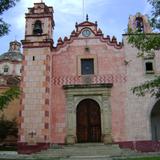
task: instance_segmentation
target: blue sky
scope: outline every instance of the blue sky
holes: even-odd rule
[[[139,12],[145,14],[150,12],[150,7],[146,0],[85,0],[85,14],[87,13],[89,16],[89,21],[98,22],[98,27],[102,29],[103,33],[110,36],[115,35],[120,42],[122,39],[122,35],[127,27],[129,15],[133,15]],[[69,36],[71,32],[74,28],[76,22],[80,23],[80,22],[84,21],[83,14],[83,0],[43,0],[48,6],[53,6],[54,10],[54,14],[55,26],[54,35],[53,35],[55,43],[56,44],[58,37]],[[10,9],[3,14],[4,20],[10,24],[11,24],[10,31],[8,35],[0,38],[0,54],[4,53],[4,52],[8,51],[9,46],[9,42],[15,40],[15,39],[19,41],[24,39],[25,14],[28,12],[28,7],[33,7],[33,2],[39,2],[42,0],[20,0],[15,7]]]

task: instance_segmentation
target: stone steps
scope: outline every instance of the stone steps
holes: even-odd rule
[[[62,158],[59,160],[111,160],[113,159],[107,156],[72,156],[68,158]]]
[[[69,158],[69,159],[74,160],[88,160],[93,159],[91,160],[103,159],[110,160],[110,157],[120,157],[129,156],[127,155],[134,156],[139,154],[135,152],[127,149],[120,149],[118,145],[114,144],[110,145],[105,145],[101,143],[86,143],[88,144],[84,144],[66,145],[61,146],[55,145],[51,146],[51,148],[46,151],[42,151],[42,152],[34,155],[37,157],[43,158],[50,157],[48,158],[55,157],[60,157],[64,159],[65,160]]]

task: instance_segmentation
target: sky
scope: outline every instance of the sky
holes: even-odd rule
[[[83,10],[83,0],[43,0],[44,3],[49,6],[53,6],[54,10],[54,16],[55,26],[53,38],[54,38],[55,46],[59,37],[65,38],[63,37],[65,36],[69,37],[71,32],[75,29],[75,22],[82,23],[85,19],[83,15],[89,14],[89,21],[93,22],[98,21],[98,27],[103,31],[104,35],[117,36],[118,41],[122,41],[122,34],[127,30],[128,19],[130,15],[134,15],[138,12],[141,12],[143,14],[150,13],[151,7],[147,2],[147,0],[84,0],[85,6]],[[41,2],[41,0],[20,0],[15,7],[12,8],[5,12],[2,16],[4,20],[11,25],[9,34],[0,38],[0,54],[8,51],[10,42],[15,40],[20,41],[24,39],[25,15],[28,11],[28,7],[33,7],[33,4],[37,2]]]

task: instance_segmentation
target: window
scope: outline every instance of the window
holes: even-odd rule
[[[9,67],[8,66],[4,66],[4,73],[8,73],[9,69]]]
[[[81,74],[84,75],[94,74],[94,60],[92,59],[81,59]]]
[[[146,61],[145,66],[146,73],[154,73],[153,62],[147,62]]]

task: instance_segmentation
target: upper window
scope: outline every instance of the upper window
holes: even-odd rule
[[[150,74],[154,73],[154,71],[153,62],[151,61],[147,62],[145,62],[145,65],[146,73]]]
[[[9,72],[9,68],[6,64],[6,66],[4,66],[4,73],[8,73]]]
[[[84,75],[94,74],[94,59],[81,59],[81,74]]]

